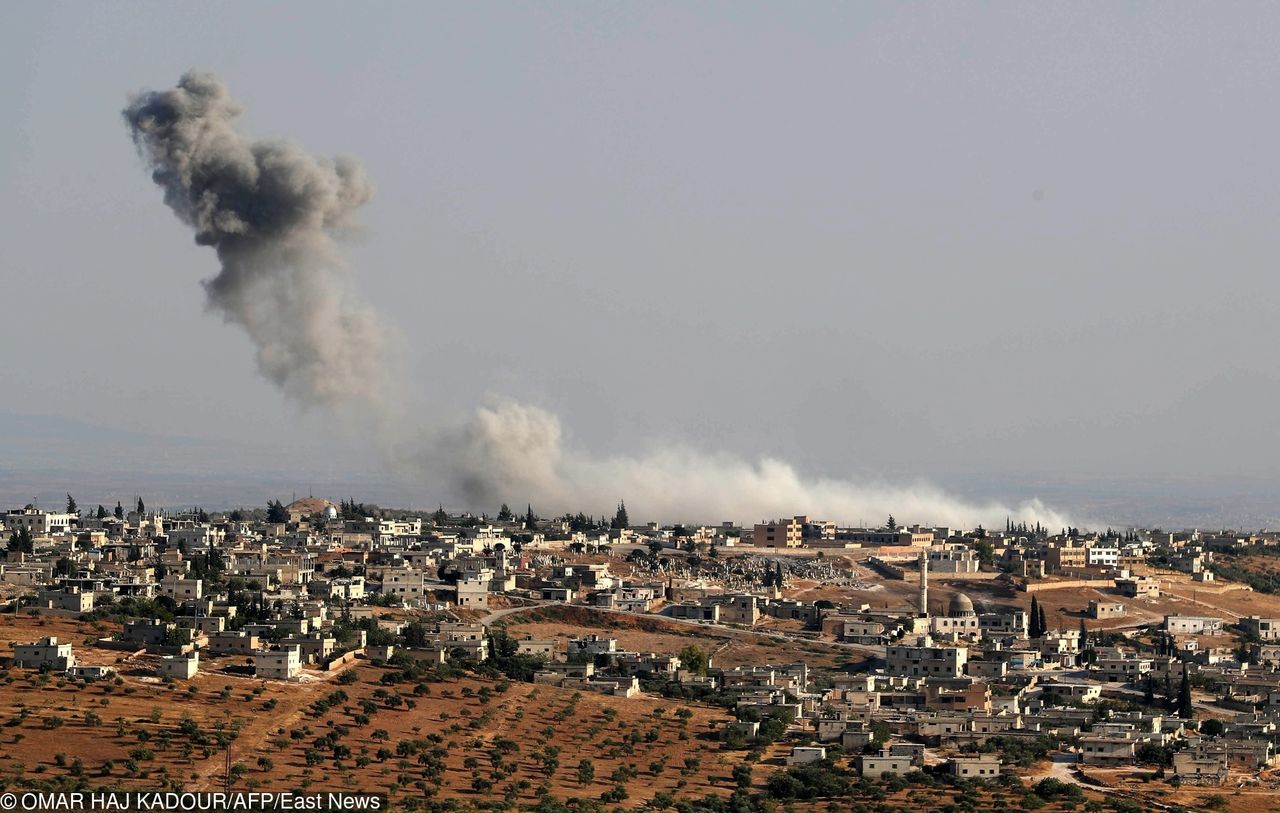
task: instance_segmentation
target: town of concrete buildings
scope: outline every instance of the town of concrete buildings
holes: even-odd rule
[[[12,646],[11,666],[96,679],[112,676],[120,659],[145,665],[163,680],[189,680],[206,669],[225,670],[271,681],[301,681],[361,658],[385,662],[398,651],[434,661],[483,662],[494,655],[490,622],[523,607],[568,606],[762,636],[776,642],[819,642],[864,659],[856,671],[823,672],[794,657],[747,667],[684,663],[679,652],[630,651],[608,634],[509,641],[515,653],[538,662],[532,681],[625,699],[673,685],[732,698],[736,722],[724,736],[756,738],[762,720],[782,719],[797,741],[787,761],[793,765],[825,760],[837,745],[863,775],[908,774],[941,756],[958,777],[987,779],[1007,769],[995,744],[1048,742],[1082,771],[1164,760],[1171,781],[1214,785],[1269,770],[1280,760],[1280,618],[1214,610],[1215,564],[1251,551],[1278,549],[1277,534],[1050,530],[1007,523],[1005,530],[923,527],[848,528],[802,515],[753,525],[583,527],[580,521],[381,511],[307,497],[273,512],[134,511],[50,512],[30,505],[0,514],[9,543],[0,570],[0,600],[6,610],[58,617],[113,619],[116,627],[89,645],[42,635]],[[1200,591],[1195,613],[1158,612],[1163,591],[1172,583]],[[1087,590],[1095,597],[1047,625],[1043,607],[1069,590]],[[900,583],[883,604],[840,597],[842,589],[858,595]],[[788,594],[799,581],[830,586],[820,600]]]

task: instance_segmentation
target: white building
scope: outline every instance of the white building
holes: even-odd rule
[[[1114,547],[1094,546],[1088,546],[1086,553],[1086,562],[1090,566],[1114,567],[1118,565],[1120,554],[1119,548]]]
[[[255,653],[254,657],[255,677],[262,679],[293,680],[301,676],[301,660],[299,651],[296,646]]]
[[[199,663],[198,654],[193,652],[188,655],[179,655],[163,657],[158,664],[157,671],[160,676],[176,679],[189,679],[195,676],[198,671]]]
[[[977,573],[979,569],[979,560],[975,551],[967,546],[955,544],[937,545],[930,548],[928,554],[930,571],[937,573]]]
[[[1179,635],[1222,634],[1224,625],[1222,618],[1173,615],[1166,615],[1164,621],[1166,631],[1172,634]]]
[[[57,637],[49,636],[29,644],[15,644],[13,648],[13,665],[22,668],[39,669],[47,666],[55,671],[66,671],[76,665],[71,643],[59,643]]]
[[[76,515],[64,513],[51,513],[35,508],[30,507],[8,511],[3,516],[4,528],[11,533],[25,527],[34,536],[46,536],[65,533],[69,531],[71,524],[77,520]]]

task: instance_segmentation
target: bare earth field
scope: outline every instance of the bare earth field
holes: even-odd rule
[[[675,653],[687,646],[694,645],[713,656],[715,666],[726,668],[745,665],[784,664],[804,660],[813,668],[832,668],[850,661],[862,661],[860,653],[821,642],[779,638],[759,633],[775,629],[772,625],[762,625],[753,632],[669,621],[659,618],[599,612],[577,607],[550,607],[532,609],[507,616],[501,620],[508,633],[517,639],[527,636],[537,639],[564,639],[594,635],[617,638],[619,649],[644,652]],[[796,624],[784,623],[777,627],[779,632],[794,631]]]
[[[409,675],[362,660],[334,675],[309,674],[299,683],[266,682],[216,671],[238,665],[236,659],[209,660],[195,680],[165,684],[152,676],[148,658],[125,662],[122,653],[88,647],[84,641],[101,634],[88,623],[0,614],[0,657],[11,643],[51,634],[74,643],[81,663],[116,663],[122,679],[88,684],[11,668],[0,671],[0,788],[217,789],[225,782],[228,740],[235,787],[280,790],[356,789],[389,793],[397,809],[450,800],[454,810],[472,810],[506,804],[533,807],[543,794],[563,800],[608,798],[611,810],[635,810],[662,792],[684,798],[731,794],[734,768],[749,760],[748,751],[723,749],[717,732],[730,718],[725,709],[646,696],[627,699],[476,676]],[[782,662],[806,655],[810,642],[758,640],[746,634],[624,619],[611,627],[540,620],[524,622],[509,615],[511,633],[527,630],[541,636],[595,633],[616,635],[624,646],[665,651],[691,643],[720,648],[719,658],[747,663]],[[778,810],[889,813],[911,811],[1020,809],[1026,791],[1015,780],[1012,787],[966,789],[936,785],[865,785],[844,798],[780,804]],[[1230,811],[1276,810],[1270,788],[1171,791],[1167,785],[1120,777],[1102,779],[1123,795],[1198,806],[1216,793],[1226,794]],[[788,744],[767,747],[753,764],[752,791],[762,792],[770,775],[781,769]],[[1100,801],[1110,797],[1090,790],[1086,797]],[[1053,802],[1045,810],[1073,809]]]

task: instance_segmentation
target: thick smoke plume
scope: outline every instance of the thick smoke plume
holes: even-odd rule
[[[431,430],[421,442],[422,429],[406,424],[395,409],[400,399],[386,396],[388,383],[400,379],[376,314],[360,300],[333,240],[351,225],[351,213],[369,200],[373,191],[362,169],[352,160],[317,158],[284,141],[248,141],[235,127],[241,109],[216,76],[190,71],[173,89],[137,95],[123,112],[134,140],[172,211],[194,229],[197,243],[215,248],[221,267],[217,275],[204,283],[210,308],[244,328],[255,345],[258,370],[297,404],[335,415],[363,417],[388,451],[388,460],[410,468],[426,482],[442,484],[474,510],[491,509],[500,502],[532,502],[542,513],[608,509],[622,496],[639,516],[681,521],[750,520],[803,513],[844,522],[896,516],[952,526],[1002,522],[1006,516],[1060,526],[1069,522],[1035,501],[1018,506],[966,503],[927,485],[900,487],[803,478],[788,464],[768,458],[757,462],[669,446],[639,456],[600,458],[570,448],[557,417],[539,408],[512,403],[480,408],[465,426]]]
[[[301,405],[332,408],[377,397],[383,390],[387,343],[373,311],[355,296],[331,236],[349,225],[351,212],[370,200],[373,190],[360,166],[350,159],[319,159],[284,141],[248,141],[234,127],[242,109],[216,77],[195,71],[185,74],[175,89],[140,94],[123,111],[133,138],[172,210],[195,230],[196,243],[214,247],[222,267],[218,275],[204,283],[210,307],[245,329],[255,345],[257,365],[263,375]]]

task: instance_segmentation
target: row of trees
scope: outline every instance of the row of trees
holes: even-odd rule
[[[65,513],[80,516],[80,511],[77,502],[72,495],[68,493]],[[101,503],[97,507],[95,515],[98,519],[104,519],[109,515],[107,510]],[[113,513],[117,519],[124,519],[124,510],[121,502],[118,501]],[[136,510],[139,515],[145,514],[145,502],[139,497],[136,504]]]

